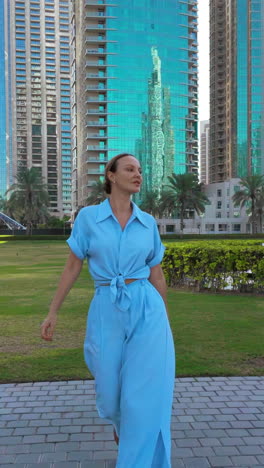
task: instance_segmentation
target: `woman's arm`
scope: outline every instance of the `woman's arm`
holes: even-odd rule
[[[167,303],[167,290],[166,281],[160,264],[156,265],[150,269],[150,275],[149,280],[152,284],[158,291],[162,297],[164,301],[165,304],[168,317],[169,318]]]
[[[78,258],[73,252],[71,252],[66,263],[64,270],[61,276],[57,290],[53,299],[51,303],[47,317],[42,324],[41,329],[41,337],[47,341],[51,341],[54,331],[56,323],[57,317],[57,313],[69,291],[74,283],[78,277],[82,268],[83,261]]]

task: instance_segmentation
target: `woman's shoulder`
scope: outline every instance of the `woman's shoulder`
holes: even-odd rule
[[[77,217],[79,222],[84,221],[93,220],[96,218],[98,209],[98,205],[89,205],[91,206],[82,207],[78,213]]]

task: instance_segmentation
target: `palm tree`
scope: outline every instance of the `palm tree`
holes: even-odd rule
[[[181,231],[183,231],[184,225],[184,218],[186,214],[187,210],[195,210],[198,215],[202,214],[205,210],[205,206],[209,201],[207,197],[203,191],[203,184],[198,182],[197,175],[189,173],[181,174],[177,174],[173,173],[168,179],[170,183],[169,188],[174,191],[175,202],[175,206],[179,209],[180,219],[180,223]]]
[[[153,216],[160,217],[160,205],[159,194],[157,190],[149,190],[145,195],[142,202],[140,206],[140,209],[149,213]]]
[[[258,192],[256,201],[255,210],[256,219],[259,225],[259,232],[262,233],[263,220],[264,214],[264,186],[262,186],[261,190]]]
[[[256,228],[256,203],[259,193],[261,192],[264,185],[264,175],[251,175],[240,179],[239,185],[243,188],[234,194],[232,198],[235,206],[240,206],[242,209],[249,201],[251,210],[251,215],[250,219],[252,226],[252,232],[254,235]]]
[[[46,220],[49,216],[48,210],[49,200],[49,196],[47,186],[44,182],[41,174],[38,168],[32,166],[30,169],[24,168],[19,169],[16,176],[17,182],[12,185],[7,191],[6,194],[11,193],[11,194],[7,202],[8,211],[12,213],[14,217],[18,218],[22,224],[26,224],[26,234],[30,234],[33,224],[47,221]]]
[[[140,206],[140,209],[149,213],[154,216],[158,216],[159,214],[159,195],[157,190],[151,190],[146,193]]]
[[[171,190],[167,190],[163,189],[161,192],[159,202],[159,217],[165,217],[170,218],[173,214],[175,212],[176,206],[175,196],[173,191]]]
[[[104,182],[100,180],[98,181],[93,183],[92,189],[87,199],[87,205],[95,205],[99,204],[103,201],[105,200],[106,196],[104,189]]]

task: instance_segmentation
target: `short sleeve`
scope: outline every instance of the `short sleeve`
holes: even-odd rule
[[[67,240],[68,245],[74,254],[81,260],[82,260],[87,256],[89,239],[88,232],[88,227],[86,219],[86,215],[83,209],[82,209],[77,216],[74,223],[72,230],[71,235]]]
[[[165,248],[161,241],[159,232],[155,221],[154,219],[153,228],[153,236],[154,238],[153,243],[153,247],[148,257],[146,262],[149,267],[151,268],[161,263],[164,254]]]

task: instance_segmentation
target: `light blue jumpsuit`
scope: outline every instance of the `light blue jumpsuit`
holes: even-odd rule
[[[89,309],[84,347],[85,361],[95,379],[97,409],[100,417],[110,420],[114,426],[119,437],[119,448],[116,468],[171,468],[170,453],[171,448],[170,425],[175,372],[175,353],[172,335],[163,300],[157,290],[148,280],[150,268],[160,263],[164,253],[164,247],[161,242],[155,220],[152,216],[142,211],[133,203],[133,212],[123,231],[113,212],[108,198],[101,205],[84,207],[76,218],[71,235],[67,242],[76,256],[82,260],[87,257],[91,275],[95,282],[96,290]],[[136,278],[135,282],[125,285],[125,279]],[[107,283],[111,285],[101,286]]]

